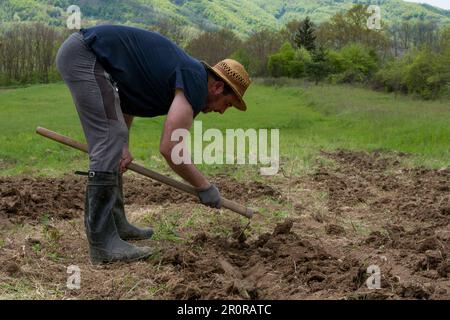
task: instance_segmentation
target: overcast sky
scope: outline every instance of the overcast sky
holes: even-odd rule
[[[403,1],[412,2],[421,3],[425,3],[441,8],[445,9],[450,10],[450,0],[405,0]]]

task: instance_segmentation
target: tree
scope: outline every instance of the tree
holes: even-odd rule
[[[246,52],[251,53],[252,58],[249,65],[249,73],[254,76],[266,76],[269,74],[268,65],[269,56],[277,52],[283,44],[283,40],[279,33],[268,30],[262,30],[253,34],[244,42],[243,47],[245,48]]]
[[[29,83],[47,83],[58,77],[54,63],[56,52],[59,46],[67,35],[63,32],[39,23],[21,23],[12,25],[0,31],[0,71],[2,84],[7,85],[18,83],[22,84]]]
[[[190,41],[186,48],[187,52],[191,55],[201,60],[203,60],[211,64],[214,64],[228,57],[239,48],[242,47],[242,42],[231,30],[223,29],[219,31],[204,32],[197,37]]]
[[[339,49],[350,43],[360,43],[368,47],[375,49],[379,54],[386,55],[389,49],[389,40],[386,35],[385,29],[386,27],[382,24],[382,30],[372,30],[367,27],[367,20],[370,15],[367,11],[367,5],[355,5],[348,11],[344,13],[337,13],[328,21],[320,25],[315,34],[317,35],[316,44],[320,46],[333,49]]]
[[[315,33],[315,28],[309,17],[306,17],[301,23],[297,33],[296,32],[295,38],[295,42],[298,48],[302,48],[303,47],[310,52],[315,50],[315,41],[316,37],[314,33]]]
[[[414,49],[410,49],[403,55],[389,61],[376,74],[374,81],[375,87],[391,91],[414,94],[426,99],[432,99],[440,97],[445,97],[450,98],[450,26],[439,31],[439,38],[436,42],[437,49],[432,45],[429,46],[423,45],[420,50]],[[411,34],[411,40],[415,37]]]
[[[426,46],[436,49],[439,47],[440,38],[438,25],[434,22],[425,22],[421,21],[417,22],[410,22],[406,21],[399,24],[390,25],[389,31],[392,41],[392,48],[395,56],[400,56],[409,49],[415,48],[419,48]]]
[[[181,47],[184,48],[194,39],[198,37],[202,32],[193,26],[171,18],[163,18],[154,25],[148,26],[147,30],[160,33],[168,38],[174,42]]]
[[[306,71],[310,79],[314,81],[316,85],[322,80],[330,74],[331,70],[330,64],[328,63],[327,54],[326,50],[322,46],[312,53],[311,61],[306,64]]]
[[[291,20],[281,29],[280,34],[283,40],[286,41],[290,42],[293,47],[296,47],[296,41],[295,39],[302,22],[301,20]]]
[[[247,51],[245,48],[240,48],[230,56],[230,58],[238,61],[244,66],[246,70],[249,70],[249,68],[252,62],[252,57]]]

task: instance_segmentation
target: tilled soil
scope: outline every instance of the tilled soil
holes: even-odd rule
[[[0,178],[0,219],[10,224],[3,224],[4,243],[1,248],[0,269],[1,280],[16,288],[20,280],[29,280],[31,291],[38,290],[43,298],[75,298],[250,299],[450,299],[450,169],[404,168],[400,162],[407,154],[338,151],[321,155],[332,161],[332,165],[320,165],[312,175],[267,180],[267,184],[257,182],[240,183],[225,176],[217,176],[215,180],[224,196],[236,201],[268,208],[268,212],[257,217],[245,232],[234,215],[225,213],[214,220],[208,210],[198,206],[194,198],[174,191],[164,185],[134,176],[125,178],[125,195],[128,209],[157,207],[161,219],[166,212],[203,210],[197,225],[177,221],[190,228],[179,228],[181,241],[150,240],[147,244],[153,245],[157,251],[152,259],[141,262],[93,267],[88,262],[87,247],[81,221],[85,179],[69,176],[58,179],[26,178]],[[66,267],[69,263],[79,265],[83,274],[82,290],[65,290]],[[367,282],[370,275],[367,271],[369,267],[380,269],[380,289],[369,289]],[[30,235],[11,232],[17,223],[32,225]],[[53,222],[34,232],[41,227],[43,215],[50,216]],[[219,226],[230,231],[225,234],[215,231]],[[51,257],[55,252],[62,256],[59,260]]]
[[[174,298],[181,299],[226,299],[230,298],[261,299],[295,299],[310,298],[312,294],[326,290],[330,293],[339,287],[341,291],[351,292],[356,290],[363,284],[365,271],[364,266],[360,262],[350,259],[342,261],[325,250],[318,243],[303,238],[295,233],[291,232],[292,220],[277,225],[273,233],[264,233],[253,241],[245,242],[202,235],[192,243],[202,248],[201,254],[193,254],[189,251],[179,248],[167,253],[162,260],[163,264],[172,264],[176,271],[184,274],[183,279],[173,285],[172,292]]]
[[[73,175],[60,178],[32,178],[26,177],[22,178],[0,177],[0,216],[5,216],[17,222],[27,221],[31,223],[35,220],[39,221],[40,217],[45,214],[57,219],[72,219],[80,216],[84,206],[84,194],[86,186],[86,179]],[[124,191],[125,205],[141,205],[175,203],[195,203],[196,199],[192,196],[183,192],[175,190],[158,182],[143,178],[133,176],[124,178]],[[268,197],[281,198],[281,194],[271,187],[258,182],[239,183],[224,176],[216,176],[215,183],[219,186],[223,196],[232,198],[236,201],[244,201],[250,198]]]
[[[323,168],[313,175],[315,180],[326,184],[329,194],[329,202],[330,210],[337,214],[342,213],[347,206],[366,205],[373,211],[387,210],[399,215],[393,215],[394,219],[408,218],[417,221],[440,223],[448,223],[450,212],[450,168],[435,170],[420,168],[409,169],[401,168],[396,157],[386,158],[377,153],[370,154],[341,151],[333,154],[324,154],[338,163],[338,168],[331,170]],[[398,158],[406,156],[401,153]]]

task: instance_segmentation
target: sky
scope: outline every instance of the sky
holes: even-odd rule
[[[441,8],[445,9],[450,10],[450,0],[405,0],[403,1],[410,2],[421,3],[425,3],[431,5]]]

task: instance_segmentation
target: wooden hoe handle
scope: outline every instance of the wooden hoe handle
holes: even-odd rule
[[[126,167],[130,170],[138,173],[175,188],[191,194],[197,196],[198,194],[195,188],[189,185],[176,180],[156,172],[134,163],[131,163]],[[87,153],[88,151],[87,145],[81,143],[68,137],[59,134],[50,130],[40,127],[36,128],[37,133],[45,137],[71,147]],[[250,208],[244,206],[222,197],[222,206],[250,219],[253,217],[254,211]]]

